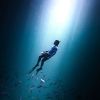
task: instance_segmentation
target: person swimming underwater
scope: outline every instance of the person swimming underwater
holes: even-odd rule
[[[42,71],[42,68],[44,64],[45,60],[46,61],[55,55],[58,49],[58,46],[60,42],[59,40],[55,40],[54,42],[54,46],[52,47],[50,51],[45,51],[41,52],[41,54],[38,58],[37,64],[29,71],[29,74],[33,72],[36,68],[38,65],[39,67],[40,60],[41,62],[40,68],[37,69],[36,72],[37,70],[36,75],[41,69]]]

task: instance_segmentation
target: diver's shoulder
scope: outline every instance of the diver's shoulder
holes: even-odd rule
[[[58,46],[52,46],[52,49],[58,49]]]
[[[58,49],[58,46],[53,47],[56,49]]]

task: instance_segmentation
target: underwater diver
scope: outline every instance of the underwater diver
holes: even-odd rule
[[[57,50],[58,50],[58,46],[60,42],[59,40],[55,40],[54,42],[54,46],[52,47],[50,51],[45,51],[41,52],[41,54],[38,58],[37,64],[30,70],[32,71],[29,71],[29,74],[33,72],[37,66],[39,66],[40,60],[41,62],[40,68],[38,68],[36,71],[36,75],[41,69],[42,71],[42,68],[44,64],[45,61],[49,59],[56,54]]]

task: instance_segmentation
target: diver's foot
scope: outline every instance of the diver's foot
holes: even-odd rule
[[[42,71],[42,68],[38,68],[36,71],[36,76],[41,69]]]
[[[37,66],[39,66],[39,64],[36,64],[35,67],[32,68],[30,72],[29,70],[29,74],[30,74],[34,71]]]
[[[33,67],[29,72],[30,75],[35,69],[35,67]]]

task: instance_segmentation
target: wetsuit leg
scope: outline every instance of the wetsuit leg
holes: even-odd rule
[[[38,65],[39,67],[39,61],[40,63],[41,59],[44,55],[43,54],[39,56],[38,59],[37,64],[33,67],[29,73],[32,73],[35,69]]]
[[[42,68],[44,64],[44,62],[49,58],[45,57],[41,60],[41,64],[40,68],[37,69],[37,73],[36,74],[41,70],[42,70]]]
[[[36,66],[39,66],[39,64],[41,60],[41,58],[44,56],[42,55],[41,54],[38,58],[38,60]]]

